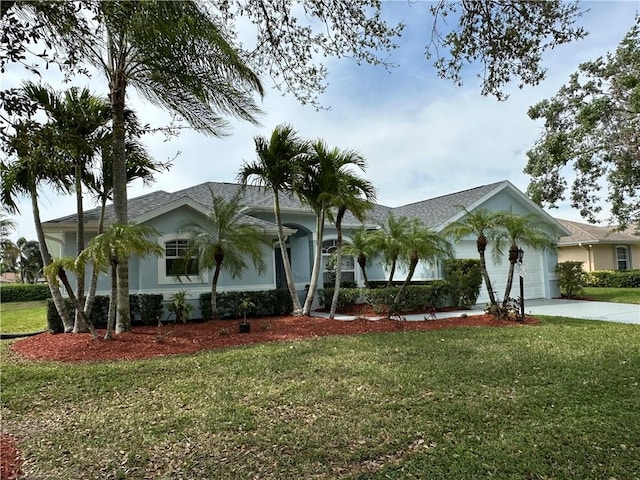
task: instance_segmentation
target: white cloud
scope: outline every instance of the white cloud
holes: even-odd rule
[[[390,59],[402,64],[390,72],[370,66],[358,66],[347,60],[329,60],[329,88],[320,101],[332,109],[317,111],[273,90],[268,90],[262,106],[266,113],[258,126],[232,120],[232,135],[224,138],[212,138],[188,131],[167,142],[159,135],[147,138],[145,143],[157,160],[168,160],[181,151],[170,172],[159,176],[153,188],[174,191],[206,181],[234,181],[242,162],[255,159],[253,137],[259,135],[268,136],[277,123],[291,123],[303,137],[324,139],[329,145],[359,150],[365,157],[369,166],[365,175],[378,187],[380,204],[395,206],[507,179],[524,191],[529,179],[522,171],[526,162],[526,153],[540,133],[540,125],[531,121],[526,113],[529,106],[554,94],[581,62],[592,59],[614,49],[633,22],[637,2],[585,2],[593,11],[585,16],[584,23],[590,34],[586,39],[555,50],[544,57],[549,76],[541,85],[520,90],[510,86],[511,97],[505,103],[480,96],[477,78],[466,78],[466,86],[459,88],[438,78],[423,55],[431,25],[420,9],[427,10],[428,4],[393,4],[393,15],[407,14],[409,32],[403,36],[401,47]],[[42,216],[45,221],[74,212],[73,197],[58,197],[46,191],[42,206]],[[140,100],[132,89],[129,97],[143,122],[158,126],[165,124],[171,116]],[[23,199],[16,236],[35,238],[28,199]],[[579,220],[578,214],[563,203],[561,210],[550,210],[551,215]],[[3,88],[19,83],[19,75],[12,72],[3,79]],[[129,190],[130,197],[149,192],[135,183]],[[90,89],[105,88],[104,78],[92,78]],[[50,74],[51,82],[60,81],[60,75]],[[85,78],[77,78],[75,84],[87,85]]]

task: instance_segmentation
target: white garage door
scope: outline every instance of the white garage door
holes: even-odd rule
[[[544,274],[542,270],[543,261],[542,254],[532,250],[525,250],[524,261],[526,273],[524,277],[524,295],[525,299],[543,298],[545,290],[543,285],[544,279]],[[494,265],[491,253],[490,246],[486,254],[487,269],[494,289],[497,293],[497,299],[502,300],[505,291],[509,267],[508,254],[506,251],[501,265]],[[456,258],[464,258],[479,259],[475,241],[464,241],[456,244]],[[514,274],[510,296],[514,298],[519,297],[519,277],[516,271]],[[483,283],[477,303],[481,304],[488,303],[488,294],[483,281]]]

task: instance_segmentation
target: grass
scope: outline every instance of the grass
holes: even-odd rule
[[[6,302],[0,303],[0,332],[5,333],[27,333],[41,331],[47,328],[46,311],[46,301],[31,301],[27,302]]]
[[[614,288],[592,287],[584,287],[584,296],[589,299],[598,301],[607,302],[621,303],[640,304],[640,288]]]
[[[543,316],[543,325],[505,328],[472,328],[323,338],[211,351],[196,355],[140,361],[77,365],[22,361],[13,356],[4,342],[1,346],[3,430],[18,436],[26,461],[23,469],[29,478],[140,479],[146,478],[237,479],[249,478],[464,479],[638,478],[640,461],[640,331],[638,326]]]

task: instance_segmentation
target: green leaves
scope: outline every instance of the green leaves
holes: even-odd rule
[[[541,137],[527,154],[528,161],[524,171],[532,177],[527,191],[533,200],[542,205],[556,206],[559,201],[564,200],[569,183],[567,177],[574,176],[569,195],[573,207],[579,209],[582,216],[593,222],[602,208],[602,202],[607,201],[611,209],[612,220],[622,227],[640,221],[640,141],[636,133],[640,130],[640,16],[636,24],[626,35],[614,54],[582,64],[553,98],[541,101],[529,109],[529,116],[534,120],[544,120],[545,128]],[[605,196],[599,192],[605,188],[609,193]],[[573,168],[573,176],[566,167]]]

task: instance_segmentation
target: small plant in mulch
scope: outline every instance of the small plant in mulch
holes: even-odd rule
[[[218,334],[221,336],[225,336],[229,334],[229,332],[228,328],[223,327],[218,330]]]
[[[160,343],[164,343],[173,335],[173,331],[171,330],[162,332],[160,328],[159,327],[155,338],[155,342]]]

